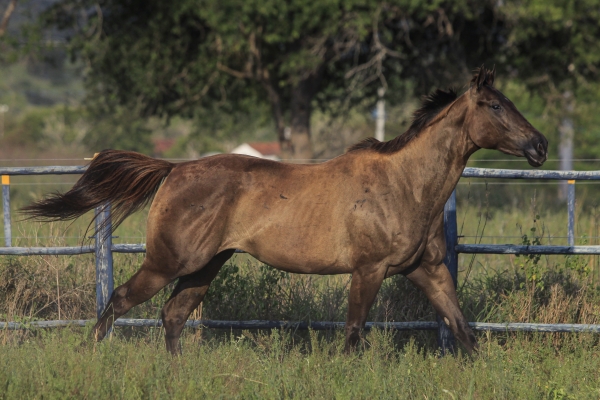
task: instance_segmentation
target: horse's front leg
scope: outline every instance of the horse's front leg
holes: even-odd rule
[[[361,330],[364,329],[368,314],[385,277],[385,268],[365,268],[355,271],[352,275],[348,306],[348,312],[345,329],[346,334],[345,351],[349,352],[355,349],[360,339]]]
[[[431,225],[426,247],[418,268],[404,275],[425,293],[434,308],[451,330],[455,336],[465,347],[469,355],[479,346],[473,333],[459,306],[455,287],[451,276],[446,266],[443,262],[446,252],[446,246],[444,233],[443,212],[441,211]]]
[[[472,330],[471,329],[459,306],[456,292],[452,278],[445,264],[443,263],[438,263],[434,265],[424,262],[417,269],[406,275],[416,286],[424,292],[432,304],[434,308],[451,330],[455,336],[465,347],[469,355],[478,348],[478,344]]]

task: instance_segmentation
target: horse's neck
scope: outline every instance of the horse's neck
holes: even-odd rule
[[[408,144],[404,149],[393,156],[401,169],[412,173],[406,175],[416,196],[424,200],[428,198],[437,203],[443,204],[455,187],[465,167],[469,157],[478,148],[471,140],[464,125],[466,112],[465,98],[459,98],[454,106],[448,110],[444,110],[435,121]],[[429,193],[432,189],[436,192]]]

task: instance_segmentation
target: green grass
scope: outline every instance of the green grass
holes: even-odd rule
[[[4,336],[4,345],[0,347],[0,398],[223,398],[323,398],[480,399],[595,399],[600,396],[600,359],[597,346],[574,335],[570,336],[571,345],[558,350],[549,345],[543,336],[516,335],[507,337],[481,336],[481,352],[472,359],[462,355],[439,358],[435,352],[421,348],[413,341],[398,348],[390,332],[375,331],[368,334],[363,351],[350,355],[342,354],[343,339],[339,333],[331,340],[314,333],[304,339],[298,339],[289,332],[253,333],[245,332],[224,338],[199,341],[193,333],[186,333],[184,337],[184,354],[174,359],[164,351],[162,341],[156,332],[141,338],[114,337],[99,344],[92,343],[89,331],[63,329],[22,336],[9,334]]]

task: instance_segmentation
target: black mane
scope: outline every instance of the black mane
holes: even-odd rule
[[[364,149],[372,149],[381,153],[392,153],[401,149],[410,141],[418,135],[443,109],[457,98],[456,92],[452,90],[444,91],[439,89],[424,98],[421,107],[414,112],[413,116],[413,120],[409,128],[406,132],[387,142],[382,142],[372,137],[366,139],[350,147],[347,151],[349,152]]]

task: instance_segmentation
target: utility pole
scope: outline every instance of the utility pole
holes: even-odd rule
[[[380,87],[377,92],[379,97],[376,106],[376,125],[375,138],[380,141],[384,141],[385,114],[385,102],[383,97],[385,93],[386,89],[384,87]]]
[[[574,125],[572,117],[575,105],[575,100],[572,93],[566,90],[563,94],[563,117],[559,126],[560,140],[559,150],[560,170],[564,171],[573,170],[573,153]],[[558,196],[561,201],[566,201],[567,197],[568,184],[567,181],[560,181],[559,186],[559,191]]]

